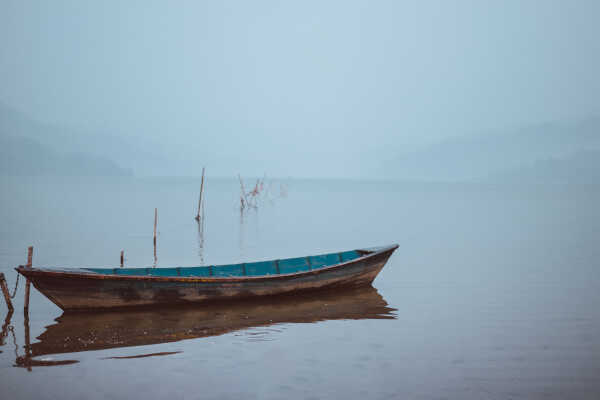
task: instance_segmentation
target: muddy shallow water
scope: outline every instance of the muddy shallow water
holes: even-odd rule
[[[337,181],[298,181],[274,182],[255,210],[240,214],[237,181],[207,180],[205,222],[201,231],[193,218],[200,180],[191,178],[119,179],[1,178],[0,272],[6,273],[11,291],[16,277],[12,267],[25,262],[27,245],[35,245],[34,266],[118,266],[120,250],[125,250],[126,266],[151,266],[154,262],[152,235],[155,206],[159,211],[157,266],[216,264],[289,257],[396,243],[401,244],[371,288],[206,306],[107,313],[66,314],[33,289],[29,321],[23,318],[23,287],[16,293],[14,314],[7,316],[5,304],[0,305],[3,327],[0,342],[0,394],[2,398],[120,398],[137,396],[149,398],[290,398],[294,399],[339,398],[471,399],[492,398],[596,399],[600,397],[600,234],[600,186],[521,186],[474,184],[428,184]]]

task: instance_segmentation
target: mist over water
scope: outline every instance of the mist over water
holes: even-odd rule
[[[23,319],[23,281],[17,293],[15,314],[6,314],[0,333],[0,399],[58,398],[361,399],[600,399],[600,211],[600,33],[598,1],[384,1],[222,2],[107,1],[97,2],[3,0],[0,4],[0,268],[13,290],[16,274],[12,267],[25,263],[27,246],[34,245],[34,266],[61,267],[118,266],[122,250],[128,267],[211,265],[302,256],[397,243],[401,245],[369,289],[196,307],[66,316],[36,290],[32,290],[30,319]],[[249,191],[260,176],[268,182],[256,208],[240,212],[240,173]],[[201,171],[207,167],[203,223],[195,223]],[[154,208],[158,210],[157,248],[153,248]]]
[[[33,366],[30,373],[16,361],[25,354],[21,287],[11,322],[15,332],[17,356],[10,333],[0,348],[0,383],[15,398],[102,398],[107,396],[186,397],[197,391],[200,379],[203,398],[441,398],[596,398],[600,392],[600,334],[598,248],[600,190],[597,185],[523,185],[390,183],[349,181],[287,181],[287,197],[280,197],[274,181],[272,195],[261,200],[258,209],[239,215],[239,181],[206,179],[206,216],[202,245],[194,217],[200,179],[78,178],[4,178],[2,184],[12,194],[3,200],[0,260],[0,271],[6,273],[12,290],[15,274],[11,268],[25,261],[26,245],[35,245],[34,266],[118,266],[120,249],[125,249],[127,266],[151,266],[153,262],[152,237],[154,207],[159,208],[158,266],[189,266],[297,256],[398,242],[400,247],[374,282],[375,293],[331,294],[320,302],[313,299],[278,300],[265,304],[251,303],[150,314],[134,312],[123,317],[61,317],[62,311],[33,289],[29,325],[35,361],[53,366]],[[109,334],[110,326],[123,344],[101,347]]]
[[[215,4],[191,2],[107,2],[79,4],[67,1],[41,2],[5,0],[0,23],[0,150],[0,173],[110,175],[133,173],[138,176],[197,176],[205,165],[213,176],[232,177],[238,175],[308,178],[465,180],[525,168],[536,162],[573,157],[581,150],[600,150],[597,140],[600,97],[598,1],[505,1],[498,3],[465,1],[367,2],[361,0],[321,2],[307,1],[297,4],[264,1]],[[596,140],[581,138],[589,124]],[[542,168],[541,176],[555,175]]]

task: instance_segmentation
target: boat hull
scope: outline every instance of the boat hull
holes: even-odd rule
[[[38,290],[65,311],[165,305],[171,304],[194,303],[284,294],[305,291],[369,285],[381,270],[397,246],[393,246],[349,262],[318,270],[292,274],[262,277],[210,278],[171,277],[146,276],[142,277],[70,273],[62,271],[53,271],[20,267],[16,270],[27,277]]]

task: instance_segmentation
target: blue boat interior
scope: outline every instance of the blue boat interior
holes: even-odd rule
[[[233,277],[256,276],[265,276],[283,274],[288,274],[321,269],[330,266],[351,261],[363,256],[366,252],[354,250],[344,252],[294,258],[227,265],[198,266],[194,267],[144,268],[84,268],[83,270],[99,274],[139,276],[154,276],[173,277],[177,276],[188,277]]]

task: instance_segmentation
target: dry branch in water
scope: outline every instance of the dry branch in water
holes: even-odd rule
[[[240,188],[241,192],[240,199],[240,210],[242,211],[247,208],[253,208],[257,210],[259,199],[265,199],[272,202],[272,196],[270,192],[273,182],[266,183],[266,174],[261,178],[257,180],[252,190],[246,191],[243,181],[240,174],[237,175],[240,182]],[[284,187],[282,183],[281,197],[285,197],[288,193],[284,193]]]
[[[242,212],[246,207],[251,208],[257,208],[255,204],[249,202],[242,179],[240,174],[238,174],[239,181],[240,183],[241,193],[240,200],[241,204],[240,208]]]

